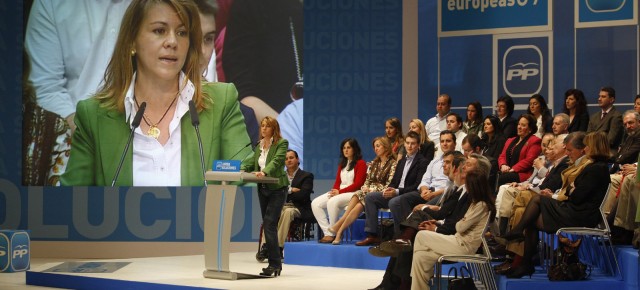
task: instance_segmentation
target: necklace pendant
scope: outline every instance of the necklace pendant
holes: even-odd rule
[[[159,128],[155,126],[150,126],[147,132],[148,135],[156,139],[159,137],[161,132]]]

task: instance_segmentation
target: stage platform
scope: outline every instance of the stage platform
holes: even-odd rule
[[[367,247],[357,247],[352,244],[335,245],[312,242],[294,242],[286,245],[283,275],[277,278],[251,279],[232,281],[208,279],[201,277],[204,266],[203,255],[170,257],[80,261],[91,265],[83,268],[98,266],[100,262],[125,263],[123,267],[111,273],[82,273],[46,272],[55,267],[59,267],[63,261],[42,263],[35,259],[31,270],[25,273],[0,274],[0,289],[40,289],[29,285],[61,288],[82,289],[244,289],[325,289],[329,287],[337,289],[366,289],[375,287],[382,280],[383,270],[361,269],[368,268],[384,269],[388,259],[371,257],[367,252]],[[539,268],[532,278],[512,279],[498,276],[498,285],[500,290],[541,290],[566,290],[617,289],[632,290],[639,289],[638,278],[640,276],[638,250],[628,247],[618,247],[617,251],[622,272],[623,280],[603,275],[595,271],[587,281],[563,282],[549,282],[545,272]],[[235,272],[257,274],[266,264],[255,261],[255,252],[231,253],[231,270]],[[24,287],[4,287],[2,282],[4,277],[15,277],[21,274],[26,280]],[[344,260],[352,260],[352,265],[338,267]],[[364,266],[359,269],[354,268],[357,259]],[[448,272],[449,265],[445,265],[444,274]],[[315,266],[300,264],[304,261]]]

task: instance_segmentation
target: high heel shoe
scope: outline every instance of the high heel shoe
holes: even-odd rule
[[[332,245],[340,245],[341,243],[341,238],[337,238],[332,241]]]
[[[513,268],[511,272],[511,273],[506,274],[507,278],[514,278],[518,279],[523,277],[524,276],[529,276],[530,279],[533,273],[535,273],[535,268],[531,265],[520,265],[520,266]]]
[[[282,269],[283,268],[279,267],[271,266],[271,265],[266,268],[262,268],[262,272],[259,274],[262,276],[271,276],[273,275],[275,277],[280,276]]]

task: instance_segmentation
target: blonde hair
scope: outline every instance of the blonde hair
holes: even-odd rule
[[[601,131],[594,131],[586,135],[584,139],[584,144],[588,147],[585,153],[589,158],[595,161],[604,161],[608,160],[611,156],[607,135]]]
[[[387,157],[391,158],[392,154],[393,156],[390,139],[385,136],[378,136],[380,137],[375,137],[372,142],[372,146],[373,146],[375,150],[375,143],[379,141],[384,149],[384,155],[389,156]],[[374,161],[380,159],[377,155],[374,159]]]
[[[184,86],[189,79],[195,87],[193,99],[199,112],[208,107],[206,106],[201,85],[201,75],[199,67],[202,52],[201,51],[202,35],[198,8],[191,0],[133,0],[125,12],[112,56],[104,75],[104,84],[95,96],[104,108],[115,109],[123,113],[125,95],[131,84],[134,73],[137,68],[136,57],[132,55],[133,45],[142,26],[142,22],[151,7],[163,3],[167,4],[173,8],[188,31],[189,45],[185,62],[182,69],[186,76]]]
[[[414,123],[418,126],[419,130],[419,132],[417,132],[420,136],[420,144],[423,144],[427,142],[428,141],[430,141],[427,133],[425,127],[424,123],[419,119],[417,118],[415,118],[410,121],[411,124],[412,122]]]
[[[266,116],[261,120],[260,125],[264,123],[266,123],[269,127],[273,128],[273,137],[272,135],[273,140],[273,144],[277,143],[282,138],[278,121],[274,118],[269,116]],[[261,133],[261,138],[264,138]]]

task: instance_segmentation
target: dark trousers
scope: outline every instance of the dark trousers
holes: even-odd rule
[[[285,187],[274,190],[269,189],[263,184],[258,184],[258,194],[263,222],[263,227],[268,256],[269,266],[280,267],[282,264],[280,254],[277,232],[277,228],[280,216],[286,197]]]
[[[412,192],[408,192],[389,199],[383,197],[381,192],[372,192],[366,195],[365,200],[365,213],[366,217],[365,226],[365,232],[375,234],[377,234],[378,220],[378,209],[383,208],[389,208],[393,214],[394,224],[394,230],[396,237],[400,232],[400,223],[403,222],[417,204],[425,202],[417,191]]]

